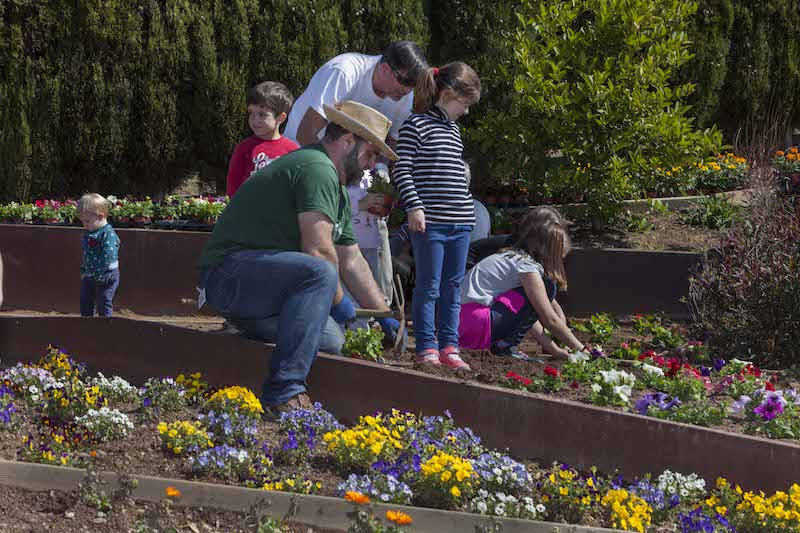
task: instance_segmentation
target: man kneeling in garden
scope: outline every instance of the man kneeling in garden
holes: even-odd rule
[[[367,263],[360,252],[352,229],[349,197],[344,186],[359,183],[365,169],[372,169],[379,154],[396,161],[398,157],[384,142],[392,122],[370,107],[347,100],[335,107],[326,106],[326,114],[331,121],[321,144],[308,146],[283,156],[246,180],[220,217],[200,259],[202,296],[211,306],[240,328],[262,339],[277,342],[272,354],[270,374],[264,384],[261,401],[269,415],[274,417],[287,410],[312,406],[306,392],[306,378],[319,349],[338,352],[344,339],[337,324],[355,319],[354,305],[343,295],[340,278],[358,302],[372,309],[388,310]],[[381,325],[388,337],[395,337],[399,324],[395,319],[381,319]]]

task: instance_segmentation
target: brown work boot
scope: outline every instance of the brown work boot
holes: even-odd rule
[[[274,421],[279,419],[282,413],[289,412],[300,409],[309,409],[313,408],[313,403],[307,393],[301,393],[286,402],[275,406],[265,408],[264,411],[263,419],[266,420]]]

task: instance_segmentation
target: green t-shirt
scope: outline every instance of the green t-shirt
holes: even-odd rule
[[[254,174],[243,183],[219,218],[201,256],[199,263],[200,268],[216,266],[222,263],[227,255],[240,250],[263,249],[274,249],[290,251],[302,251],[297,214],[305,212],[318,212],[326,215],[333,223],[332,241],[337,245],[353,245],[357,243],[351,223],[352,216],[349,198],[345,188],[340,184],[335,166],[321,145],[314,145],[305,147],[282,156]]]

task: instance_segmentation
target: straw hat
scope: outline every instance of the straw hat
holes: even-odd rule
[[[334,105],[323,104],[324,111],[328,120],[339,125],[378,148],[383,156],[393,161],[399,160],[397,154],[384,142],[391,127],[392,123],[387,117],[370,107],[353,101],[345,101]]]

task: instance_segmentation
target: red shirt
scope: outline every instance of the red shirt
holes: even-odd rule
[[[230,161],[226,190],[228,196],[232,197],[245,180],[257,171],[283,155],[299,148],[298,144],[284,137],[273,140],[264,140],[256,136],[252,136],[239,143],[236,147]]]

